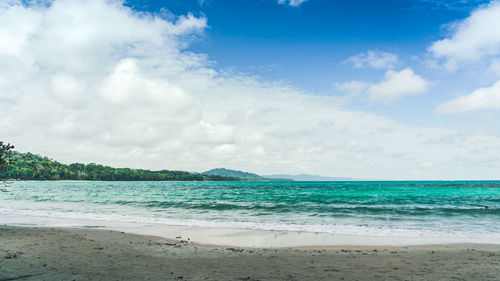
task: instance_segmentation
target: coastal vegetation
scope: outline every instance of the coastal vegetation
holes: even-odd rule
[[[0,141],[0,180],[79,180],[102,181],[292,181],[288,179],[274,178],[267,178],[251,173],[223,168],[214,169],[201,173],[194,173],[183,171],[163,170],[155,171],[142,169],[120,168],[115,168],[94,163],[86,164],[80,163],[64,164],[46,157],[31,153],[21,153],[13,150],[14,146]]]
[[[9,143],[6,144],[2,141],[0,141],[0,172],[5,169],[11,164],[13,163],[13,158],[12,158],[14,146]],[[7,182],[3,181],[0,181],[3,185],[3,187],[7,187]],[[8,192],[8,190],[4,188],[0,188],[0,192]],[[0,180],[2,179],[0,176]]]
[[[13,154],[13,150],[15,147],[9,143],[5,145],[3,141],[0,141],[0,171],[6,168],[13,162],[13,157],[12,159]]]
[[[46,157],[30,153],[21,153],[9,150],[9,154],[4,154],[2,149],[2,170],[0,170],[0,179],[25,180],[83,180],[106,181],[238,181],[242,179],[236,177],[215,175],[210,175],[180,171],[164,170],[154,171],[142,169],[120,168],[116,168],[92,163],[88,164],[76,163],[66,165]]]
[[[249,181],[262,181],[266,180],[266,179],[256,174],[240,171],[227,169],[225,168],[217,168],[201,173],[204,175],[215,176],[234,177],[243,179]]]

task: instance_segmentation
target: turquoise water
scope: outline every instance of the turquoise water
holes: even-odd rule
[[[471,181],[467,182],[16,182],[8,187],[9,192],[0,194],[0,214],[14,214],[43,217],[168,224],[176,225],[227,227],[273,230],[288,230],[381,236],[426,237],[461,237],[500,238],[500,181]]]

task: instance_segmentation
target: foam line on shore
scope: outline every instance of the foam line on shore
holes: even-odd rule
[[[160,217],[149,217],[143,216],[125,215],[117,213],[96,213],[72,211],[70,212],[65,212],[53,210],[40,210],[18,209],[0,208],[0,214],[4,215],[8,214],[13,215],[47,218],[78,220],[103,221],[105,225],[107,221],[140,224],[153,224],[175,226],[210,228],[226,228],[271,231],[305,232],[320,233],[327,233],[337,235],[366,236],[389,237],[439,238],[445,238],[449,237],[471,239],[500,239],[500,233],[488,232],[452,231],[443,227],[441,230],[421,228],[381,227],[361,225],[341,224],[297,224],[283,223],[226,221],[195,219],[176,219]]]
[[[159,224],[148,224],[90,220],[84,220],[25,216],[8,214],[4,214],[0,219],[1,224],[24,226],[55,227],[80,228],[97,228],[120,231],[134,234],[156,236],[171,239],[181,239],[207,245],[266,248],[348,246],[404,246],[427,245],[471,244],[491,244],[500,245],[500,239],[462,238],[449,237],[443,238],[401,237],[392,236],[388,237],[362,235],[339,235],[327,233],[309,232],[256,230],[233,228],[178,226]]]

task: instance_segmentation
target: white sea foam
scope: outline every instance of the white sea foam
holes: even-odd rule
[[[276,231],[310,232],[313,233],[326,233],[338,235],[370,236],[377,237],[397,237],[420,238],[467,238],[467,241],[491,239],[496,240],[500,239],[500,233],[482,231],[478,229],[474,231],[447,231],[444,225],[442,229],[422,228],[414,228],[410,229],[359,225],[337,224],[302,224],[278,223],[266,223],[235,221],[207,220],[183,219],[176,219],[160,217],[151,217],[128,215],[124,215],[116,213],[96,213],[72,211],[60,212],[62,211],[41,210],[0,208],[0,214],[59,219],[68,220],[86,220],[93,225],[97,221],[118,223],[117,222],[137,224],[152,224],[193,227],[220,228],[234,228],[255,230]]]

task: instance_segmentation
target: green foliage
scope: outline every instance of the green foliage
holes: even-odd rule
[[[29,180],[88,180],[111,181],[236,181],[241,179],[215,175],[207,175],[191,173],[183,171],[171,171],[167,170],[155,171],[139,169],[121,168],[114,168],[92,163],[89,164],[75,163],[68,165],[63,164],[45,157],[29,153],[23,153],[13,152],[11,156],[13,162],[7,169],[0,171],[0,179]]]
[[[5,145],[3,141],[0,141],[0,171],[8,167],[13,162],[13,158],[12,158],[14,146],[9,143]]]

